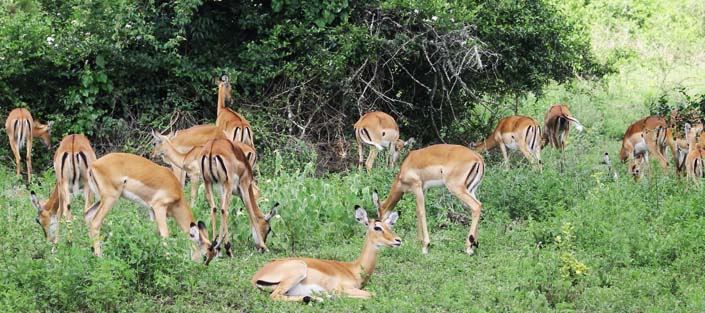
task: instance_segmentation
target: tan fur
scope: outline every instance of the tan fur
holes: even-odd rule
[[[379,152],[386,148],[389,152],[387,159],[388,166],[393,167],[397,160],[400,153],[404,146],[414,141],[412,137],[406,142],[399,139],[400,135],[398,125],[393,117],[383,112],[376,111],[367,113],[360,118],[354,125],[359,157],[358,169],[362,169],[363,159],[363,144],[370,146],[370,151],[365,165],[369,173]]]
[[[37,121],[33,120],[32,116],[28,110],[23,108],[15,108],[9,114],[6,120],[5,127],[11,149],[16,161],[16,174],[20,176],[21,160],[19,150],[22,146],[26,146],[26,158],[28,182],[31,182],[32,166],[31,156],[32,142],[34,138],[40,138],[48,149],[51,144],[51,122],[46,125],[42,124]]]
[[[215,239],[216,211],[215,203],[213,199],[213,184],[222,187],[220,211],[221,211],[221,222],[218,240],[218,245],[225,245],[226,253],[230,254],[230,238],[228,228],[228,221],[230,198],[233,193],[238,194],[244,203],[253,229],[253,234],[258,250],[262,252],[267,251],[266,240],[270,230],[269,219],[276,214],[274,210],[265,216],[258,207],[254,191],[254,180],[251,166],[242,150],[228,139],[215,139],[206,143],[201,151],[199,163],[206,190],[206,196],[211,210],[212,230]]]
[[[540,171],[542,171],[541,150],[541,128],[537,121],[530,117],[522,116],[510,116],[500,120],[493,133],[485,140],[481,142],[471,144],[471,147],[478,151],[487,151],[499,146],[507,166],[509,165],[509,158],[507,153],[507,149],[518,149],[532,164],[537,162]]]
[[[705,141],[702,135],[703,125],[699,124],[691,127],[688,134],[689,150],[685,160],[686,170],[687,176],[693,180],[694,185],[698,186],[700,183],[699,179],[703,177],[703,163],[705,160]]]
[[[544,121],[544,127],[542,139],[542,147],[550,143],[551,146],[562,151],[565,150],[566,143],[570,130],[571,123],[575,123],[578,130],[582,130],[582,126],[579,121],[572,116],[567,106],[562,104],[557,104],[550,107],[545,116]]]
[[[87,171],[90,164],[97,159],[94,151],[91,146],[90,142],[84,135],[76,134],[64,136],[54,156],[54,167],[56,179],[56,184],[51,196],[45,205],[38,205],[38,201],[32,200],[38,210],[38,220],[44,229],[47,240],[57,243],[59,235],[59,222],[64,215],[69,222],[72,218],[70,209],[71,193],[81,188],[84,190],[84,213],[88,210],[90,203],[90,197],[91,193],[87,180]],[[56,221],[56,230],[52,237],[49,231],[52,218]]]
[[[685,159],[688,153],[689,149],[689,145],[687,140],[681,136],[680,132],[678,132],[672,127],[668,127],[666,134],[666,140],[671,152],[675,168],[677,174],[685,174]]]
[[[366,299],[372,297],[370,293],[361,289],[373,273],[376,264],[379,247],[396,247],[401,245],[401,239],[392,231],[392,227],[398,217],[396,212],[386,220],[368,220],[363,208],[357,207],[356,215],[361,223],[366,226],[367,230],[361,254],[357,260],[352,262],[346,262],[308,258],[290,258],[273,260],[264,265],[250,280],[255,287],[260,288],[270,286],[274,289],[270,295],[272,299],[288,301],[306,301],[316,297],[316,293],[308,291],[302,291],[302,287],[315,285],[319,287],[321,292],[330,295],[344,295],[350,297]],[[358,214],[365,217],[360,218]]]
[[[85,215],[89,230],[89,235],[93,242],[94,255],[102,256],[100,234],[100,228],[106,215],[109,211],[121,197],[131,200],[148,207],[156,222],[159,234],[163,237],[168,237],[167,216],[172,216],[180,229],[188,233],[194,243],[192,257],[193,261],[198,261],[201,255],[205,255],[208,263],[216,253],[210,249],[210,242],[206,233],[205,227],[201,222],[197,224],[186,201],[180,184],[172,172],[168,169],[158,165],[140,156],[124,153],[112,153],[104,156],[92,163],[88,171],[89,181],[92,191],[100,196],[100,201],[92,206]]]
[[[628,127],[624,135],[619,157],[623,163],[629,158],[634,159],[636,155],[643,153],[645,158],[646,163],[648,163],[649,154],[655,156],[664,170],[668,167],[667,159],[664,155],[667,143],[666,135],[667,127],[665,120],[657,116],[651,116],[637,121]],[[638,145],[646,147],[646,150],[634,151]]]
[[[249,122],[242,116],[225,105],[225,101],[232,102],[231,86],[227,79],[227,76],[223,76],[223,81],[219,78],[214,78],[214,81],[218,86],[217,115],[216,124],[225,134],[228,139],[242,142],[254,148],[254,143],[252,129]]]
[[[485,165],[482,157],[471,149],[458,145],[438,144],[410,152],[404,160],[387,198],[381,206],[380,216],[384,216],[393,209],[404,193],[413,192],[416,198],[416,209],[418,220],[418,237],[423,240],[422,251],[426,253],[430,242],[426,220],[425,203],[424,205],[425,195],[424,190],[430,187],[429,183],[442,184],[468,207],[472,216],[472,222],[466,242],[466,250],[468,254],[473,254],[473,246],[477,246],[478,232],[477,228],[483,203],[478,201],[475,195],[475,191],[484,177]]]

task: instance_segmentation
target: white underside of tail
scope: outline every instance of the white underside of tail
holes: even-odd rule
[[[582,132],[584,128],[584,126],[576,119],[572,117],[566,117],[567,120],[572,123],[579,132]]]

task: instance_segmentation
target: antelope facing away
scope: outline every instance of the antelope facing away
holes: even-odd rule
[[[546,146],[548,144],[561,151],[565,150],[566,145],[566,141],[570,131],[570,125],[574,123],[576,130],[581,131],[583,130],[583,126],[578,120],[571,116],[571,114],[567,106],[562,104],[557,104],[550,107],[545,116],[544,123],[544,130],[542,138],[542,146]]]
[[[392,185],[388,197],[381,205],[380,216],[385,217],[396,205],[405,193],[410,192],[416,196],[416,211],[418,220],[417,239],[422,239],[422,253],[427,253],[430,242],[426,220],[425,203],[425,190],[431,187],[445,185],[447,189],[468,207],[472,216],[472,220],[468,236],[466,238],[466,251],[469,255],[474,253],[473,248],[478,246],[478,224],[483,204],[476,199],[475,192],[484,177],[485,164],[481,156],[467,147],[456,145],[438,144],[410,152],[401,164],[401,168]]]
[[[32,190],[30,197],[33,204],[38,211],[37,222],[41,225],[48,240],[56,244],[59,236],[59,222],[64,215],[68,221],[72,220],[70,207],[71,195],[77,193],[80,187],[84,189],[84,213],[89,209],[91,194],[87,179],[87,170],[91,163],[97,159],[89,141],[84,135],[72,134],[63,138],[54,156],[54,167],[56,178],[56,183],[50,198],[42,205]]]
[[[93,253],[97,256],[102,256],[100,233],[100,228],[107,214],[120,198],[125,198],[148,208],[150,213],[150,217],[156,221],[158,232],[163,237],[167,237],[169,233],[166,220],[168,216],[173,217],[177,225],[182,231],[187,232],[193,242],[192,251],[192,260],[197,261],[203,256],[207,265],[216,254],[207,235],[204,222],[196,222],[186,201],[180,184],[172,172],[165,167],[160,166],[147,159],[137,155],[125,153],[110,153],[93,162],[88,169],[88,182],[94,194],[99,195],[99,200],[83,215],[88,226],[88,233],[93,242]]]
[[[273,288],[270,297],[278,300],[307,302],[313,299],[322,300],[316,295],[344,295],[350,297],[368,299],[373,294],[361,289],[372,275],[377,261],[378,252],[381,247],[399,247],[402,243],[401,239],[391,230],[399,216],[398,212],[391,213],[386,218],[374,219],[369,219],[365,210],[356,204],[355,209],[355,218],[366,227],[366,234],[361,254],[357,260],[352,262],[346,262],[308,258],[290,258],[273,260],[263,266],[253,277],[251,281],[254,286],[260,289]]]
[[[49,150],[51,143],[51,129],[52,121],[45,125],[38,122],[33,119],[31,114],[26,108],[15,108],[8,115],[5,125],[5,129],[7,134],[11,149],[16,161],[16,174],[20,176],[21,160],[19,149],[26,145],[26,158],[28,182],[31,182],[32,166],[31,156],[32,144],[34,138],[39,138]]]
[[[254,143],[252,130],[249,122],[242,116],[225,105],[226,100],[230,103],[232,103],[232,88],[227,75],[223,75],[219,78],[215,76],[214,81],[218,86],[217,114],[216,125],[218,127],[224,132],[227,138],[233,141],[237,141],[242,142],[254,148]]]
[[[402,149],[406,146],[413,144],[415,138],[410,138],[406,141],[400,140],[399,128],[394,118],[383,112],[376,111],[367,113],[360,118],[354,125],[359,157],[358,169],[362,169],[363,159],[363,144],[371,146],[369,154],[365,163],[368,172],[370,171],[379,152],[387,148],[389,151],[387,158],[388,167],[393,167],[397,160]]]
[[[537,160],[539,170],[542,171],[541,151],[541,128],[537,121],[530,117],[522,116],[510,116],[500,120],[493,133],[483,141],[476,143],[471,143],[469,147],[478,151],[488,151],[499,146],[507,166],[509,165],[509,158],[507,153],[507,149],[518,150],[533,164]]]

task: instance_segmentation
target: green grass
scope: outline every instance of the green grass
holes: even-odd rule
[[[71,226],[72,243],[68,245],[65,230],[56,254],[44,239],[25,189],[11,170],[0,166],[0,267],[0,311],[190,311],[231,309],[241,311],[443,311],[693,311],[705,308],[705,240],[705,210],[701,204],[702,190],[684,191],[685,180],[662,173],[652,164],[654,175],[634,184],[619,163],[620,181],[613,181],[600,161],[605,150],[616,154],[618,143],[613,141],[594,143],[589,131],[570,138],[565,174],[557,173],[557,153],[553,150],[543,151],[545,170],[541,175],[515,154],[512,170],[503,169],[496,155],[485,157],[490,166],[477,195],[484,205],[479,231],[480,246],[473,257],[462,253],[468,228],[447,219],[446,212],[453,211],[468,215],[461,203],[442,187],[427,191],[427,204],[431,241],[430,254],[422,255],[416,236],[416,220],[413,195],[406,195],[396,208],[403,212],[395,230],[405,243],[401,248],[383,250],[372,280],[363,288],[375,294],[372,300],[339,299],[312,305],[271,301],[266,293],[258,291],[248,283],[255,271],[271,258],[298,256],[349,260],[357,258],[365,231],[353,218],[353,204],[361,204],[372,214],[371,191],[377,189],[384,198],[397,170],[376,167],[372,175],[356,171],[314,178],[312,164],[296,169],[284,167],[280,157],[262,165],[260,205],[266,212],[276,200],[281,203],[280,216],[272,221],[274,233],[269,240],[270,254],[256,254],[245,216],[233,219],[230,226],[234,237],[235,257],[217,259],[208,267],[189,261],[189,241],[170,220],[171,236],[164,241],[157,236],[155,224],[147,219],[146,210],[122,199],[108,215],[102,229],[104,258],[92,257],[86,227],[78,218]],[[45,173],[32,188],[45,198],[49,194],[52,172]],[[194,213],[197,218],[209,222],[202,190]],[[241,207],[241,200],[235,200],[232,207]]]

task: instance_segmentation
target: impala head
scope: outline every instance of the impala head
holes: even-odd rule
[[[405,147],[413,145],[414,142],[415,144],[415,138],[412,137],[405,141],[398,139],[397,140],[395,144],[395,150],[393,154],[392,161],[395,165],[399,157],[400,153],[403,149]]]
[[[39,137],[42,142],[46,148],[50,148],[51,144],[51,132],[53,121],[48,122],[46,125],[38,122],[34,121],[32,133],[33,137]]]
[[[253,225],[251,227],[253,238],[258,252],[263,253],[267,251],[266,241],[268,237],[271,232],[271,228],[270,221],[273,217],[277,215],[277,210],[279,205],[278,201],[272,208],[269,213],[264,216],[264,218],[257,222],[257,226]]]
[[[643,166],[645,162],[645,159],[644,154],[638,154],[634,159],[629,162],[629,174],[633,176],[635,182],[637,182],[639,178],[643,176]]]
[[[217,245],[216,240],[212,243],[209,241],[205,224],[201,221],[198,221],[198,223],[190,223],[189,236],[195,244],[199,251],[198,251],[203,258],[206,267],[213,259],[218,253],[214,246]]]
[[[40,203],[33,191],[30,191],[30,200],[37,210],[37,216],[35,220],[42,228],[46,239],[50,241],[54,240],[56,232],[58,220],[57,216],[57,212],[55,210],[45,209],[45,203]]]
[[[367,227],[366,238],[365,240],[373,244],[378,248],[383,247],[399,247],[402,243],[401,239],[396,235],[392,229],[396,222],[399,216],[399,212],[393,212],[384,219],[369,219],[364,208],[363,208],[356,204],[354,216],[356,220]]]
[[[151,130],[150,134],[152,135],[153,139],[154,147],[151,153],[150,154],[150,158],[154,158],[162,155],[165,149],[165,144],[174,137],[175,137],[176,133],[176,132],[169,135],[170,136],[165,136],[160,133],[153,130]]]
[[[231,95],[232,89],[231,85],[229,82],[229,77],[224,74],[220,77],[214,77],[214,81],[218,86],[218,94],[220,98],[221,94],[224,98],[224,101],[230,104],[233,102],[232,97],[232,93]]]

